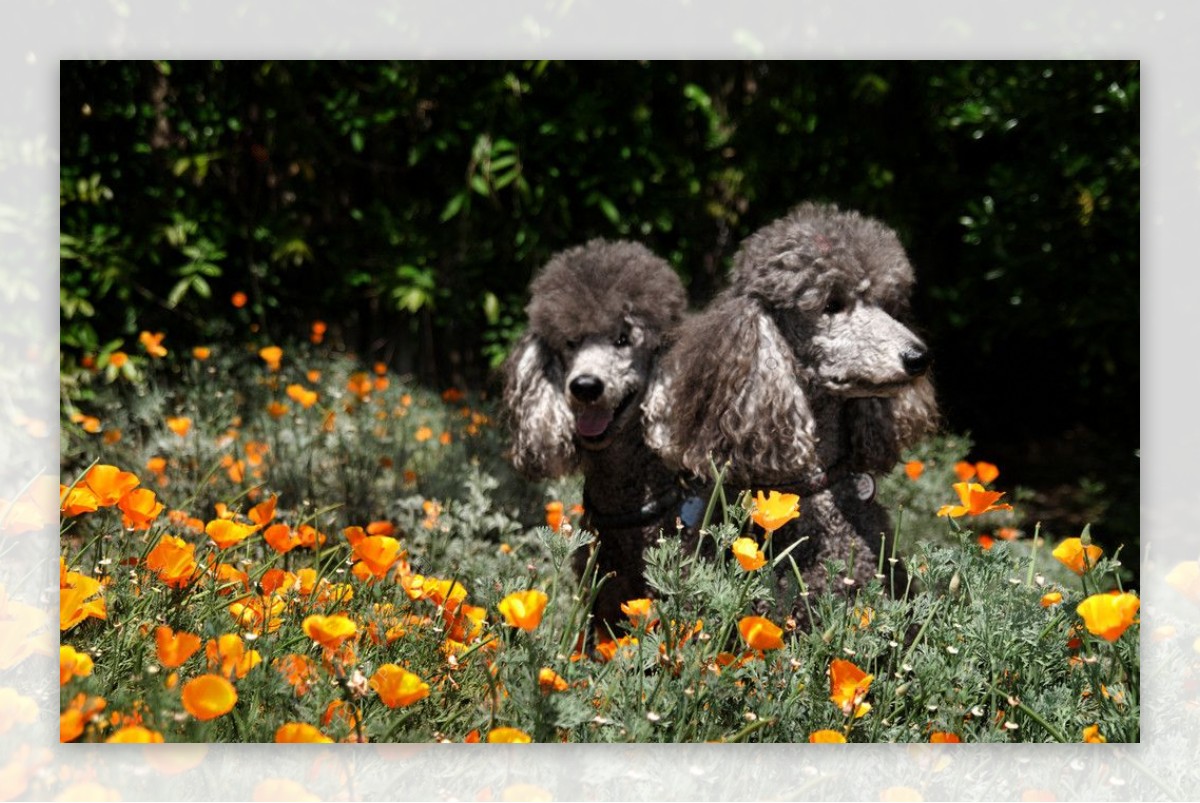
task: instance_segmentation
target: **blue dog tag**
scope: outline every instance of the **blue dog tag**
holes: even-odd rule
[[[698,527],[702,521],[703,515],[706,508],[705,500],[696,496],[691,496],[686,498],[680,506],[679,517],[683,524],[690,529]]]

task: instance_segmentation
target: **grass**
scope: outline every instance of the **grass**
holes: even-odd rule
[[[514,476],[503,458],[505,439],[489,400],[451,390],[439,395],[356,359],[305,343],[262,356],[255,346],[215,348],[202,360],[164,340],[165,356],[96,354],[90,366],[64,365],[63,486],[110,492],[112,503],[61,518],[63,645],[63,740],[270,741],[282,738],[393,742],[523,739],[576,742],[802,742],[825,730],[853,742],[910,742],[953,737],[967,742],[1082,741],[1089,732],[1113,742],[1138,740],[1138,624],[1111,639],[1091,634],[1076,609],[1083,600],[1120,584],[1119,560],[1105,555],[1079,577],[1050,555],[1055,540],[1019,518],[1021,491],[1010,494],[1018,510],[952,520],[935,512],[957,500],[951,486],[971,443],[946,435],[921,446],[906,466],[879,480],[881,497],[892,512],[913,585],[906,597],[885,593],[887,562],[881,562],[881,581],[843,596],[809,596],[791,580],[786,555],[752,572],[728,556],[735,537],[758,537],[738,488],[707,531],[722,559],[696,562],[669,532],[648,557],[647,575],[656,593],[648,612],[593,650],[584,649],[589,598],[602,578],[574,576],[571,556],[592,540],[577,528],[578,481],[530,484]],[[747,643],[745,619],[760,611],[784,632],[780,640]],[[164,506],[139,520],[124,492],[134,478]],[[533,589],[545,595],[519,615],[503,614],[501,602]],[[791,599],[809,607],[818,625],[806,633],[787,618]],[[861,671],[847,701],[830,701],[837,679],[850,667]],[[563,502],[568,523],[556,531],[546,526],[546,504]]]

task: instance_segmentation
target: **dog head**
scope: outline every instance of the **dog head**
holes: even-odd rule
[[[642,437],[640,408],[668,334],[681,318],[687,302],[683,286],[670,265],[639,244],[597,240],[555,255],[532,281],[528,329],[505,365],[505,400],[511,422],[514,465],[528,475],[550,477],[572,472],[577,465],[579,450],[602,451],[619,438]]]

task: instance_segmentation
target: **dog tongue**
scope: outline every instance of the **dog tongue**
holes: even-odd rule
[[[605,432],[613,417],[612,411],[604,409],[587,409],[580,413],[576,420],[577,433],[584,437],[596,437],[601,435]]]

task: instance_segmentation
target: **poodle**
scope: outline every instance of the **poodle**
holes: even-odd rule
[[[663,363],[662,381],[646,404],[647,441],[671,465],[711,483],[711,465],[727,464],[727,486],[800,494],[800,517],[772,535],[775,553],[795,544],[791,552],[809,592],[848,591],[877,575],[880,550],[890,559],[888,514],[875,500],[872,473],[892,469],[904,449],[935,430],[938,412],[930,376],[931,352],[907,324],[913,271],[896,234],[880,222],[834,206],[806,203],[746,239],[735,256],[730,285],[703,312],[684,324]],[[895,591],[904,591],[906,579],[901,563],[891,563]],[[830,578],[824,563],[834,560],[846,565],[844,579]],[[805,605],[792,612],[806,622]]]
[[[553,256],[531,283],[527,330],[504,364],[504,403],[512,436],[511,460],[518,471],[531,479],[553,478],[580,471],[584,478],[582,527],[597,533],[597,577],[605,577],[593,606],[594,623],[601,635],[622,618],[621,603],[649,595],[644,578],[643,550],[660,538],[662,529],[673,532],[685,498],[677,476],[645,443],[641,405],[649,387],[656,382],[656,367],[687,307],[683,284],[668,263],[636,242],[594,240]],[[575,570],[581,573],[588,555],[577,552]]]

